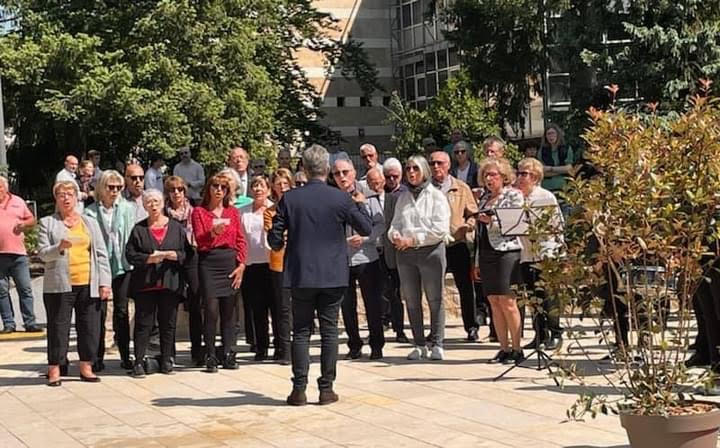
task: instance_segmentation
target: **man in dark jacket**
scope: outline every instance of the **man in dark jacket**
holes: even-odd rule
[[[319,402],[322,406],[339,400],[332,387],[336,374],[336,365],[338,350],[338,315],[344,292],[348,285],[349,274],[346,226],[351,226],[360,236],[369,236],[372,229],[372,222],[363,205],[365,198],[363,194],[357,191],[352,195],[327,185],[326,180],[329,168],[329,155],[326,149],[318,145],[313,145],[303,153],[302,162],[309,181],[304,187],[286,192],[278,205],[272,228],[267,238],[271,249],[278,250],[286,246],[284,273],[285,287],[291,287],[293,319],[292,361],[293,379],[293,390],[286,400],[289,405],[305,405],[307,401],[305,392],[309,366],[309,344],[312,322],[316,311],[320,322],[321,344],[321,376],[318,381],[320,391]]]

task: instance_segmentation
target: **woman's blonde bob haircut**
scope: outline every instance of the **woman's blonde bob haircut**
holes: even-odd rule
[[[518,164],[518,171],[526,171],[530,172],[534,175],[536,180],[538,184],[543,180],[544,176],[544,171],[543,166],[541,162],[535,158],[530,157],[521,160]]]
[[[504,158],[485,158],[480,162],[478,170],[478,185],[485,185],[485,172],[491,168],[496,168],[503,178],[503,184],[506,186],[513,184],[515,180],[515,173],[509,161]]]
[[[108,192],[108,186],[112,181],[120,185],[124,188],[125,184],[124,178],[118,171],[114,170],[104,170],[97,182],[96,188],[96,192],[100,201],[104,200],[106,195]]]

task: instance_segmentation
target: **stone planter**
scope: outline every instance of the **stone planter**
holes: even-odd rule
[[[717,444],[718,429],[720,425],[720,408],[710,412],[698,414],[665,417],[659,416],[648,416],[629,414],[621,414],[620,418],[622,426],[626,429],[630,443],[633,448],[715,448]]]

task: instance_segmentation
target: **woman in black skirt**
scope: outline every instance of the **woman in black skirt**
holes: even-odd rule
[[[214,351],[217,321],[220,316],[223,347],[222,363],[224,368],[237,369],[234,350],[235,342],[235,291],[240,288],[244,271],[247,252],[245,239],[240,216],[237,210],[231,203],[233,196],[230,186],[230,181],[226,176],[215,175],[210,177],[206,185],[201,205],[195,208],[192,213],[192,224],[198,251],[201,294],[205,299],[205,327],[206,367],[208,372],[217,372],[218,361]]]
[[[495,208],[522,207],[524,202],[521,192],[510,187],[514,180],[514,173],[508,161],[504,159],[489,158],[482,161],[478,171],[479,183],[485,186],[486,191],[479,201],[480,214],[478,218],[477,246],[478,254],[476,258],[483,283],[483,290],[490,303],[492,312],[492,321],[495,328],[501,349],[490,362],[508,364],[521,362],[524,358],[521,346],[521,318],[511,285],[521,282],[519,267],[521,245],[517,237],[504,237],[501,233],[497,216],[493,213],[481,213],[485,210],[491,210]],[[512,351],[508,338],[508,330],[512,341]]]

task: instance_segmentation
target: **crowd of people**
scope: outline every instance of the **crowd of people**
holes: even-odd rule
[[[358,314],[358,288],[363,303],[369,333],[370,359],[382,360],[386,328],[392,328],[397,343],[411,344],[408,360],[445,360],[445,275],[451,272],[457,287],[467,342],[477,341],[479,328],[491,319],[491,338],[499,343],[499,351],[489,362],[508,364],[523,362],[522,329],[523,312],[516,299],[516,285],[526,284],[532,291],[538,274],[535,262],[560,251],[557,237],[535,244],[521,235],[507,235],[494,209],[559,205],[553,192],[561,189],[574,157],[557,127],[549,127],[536,157],[524,158],[515,168],[504,158],[505,142],[497,136],[484,140],[479,158],[457,130],[444,150],[427,141],[427,152],[401,161],[393,157],[383,160],[373,144],[361,145],[359,168],[345,152],[330,154],[318,144],[305,149],[294,171],[290,152],[284,148],[277,153],[277,170],[267,174],[265,160],[253,160],[241,145],[229,149],[226,168],[208,176],[187,147],[179,150],[180,161],[165,175],[163,158],[152,157],[146,171],[138,163],[101,171],[99,151],[89,151],[86,161],[69,154],[53,185],[56,212],[39,220],[38,254],[45,263],[43,299],[47,313],[48,386],[59,386],[67,373],[71,315],[74,311],[81,380],[96,383],[105,367],[106,315],[112,312],[113,339],[120,356],[120,366],[138,379],[156,371],[170,375],[176,365],[175,336],[179,304],[188,312],[191,364],[209,371],[239,368],[236,360],[238,303],[242,303],[245,339],[257,361],[273,360],[293,367],[293,388],[288,404],[306,404],[309,339],[318,322],[321,344],[320,404],[337,401],[333,388],[338,354],[338,318],[341,313],[348,344],[347,360],[364,357]],[[0,278],[11,276],[18,287],[26,331],[36,331],[22,233],[36,223],[22,200],[8,191],[7,180],[0,177]],[[562,333],[552,299],[542,299],[545,312],[534,312],[538,330],[528,348],[543,344],[554,350],[562,344]],[[8,317],[6,281],[0,299],[5,332],[14,331],[14,318]],[[430,313],[430,332],[424,330],[423,296]],[[153,336],[159,341],[157,357],[150,354]],[[410,323],[410,338],[405,332],[405,313]],[[219,320],[221,344],[215,343]]]

